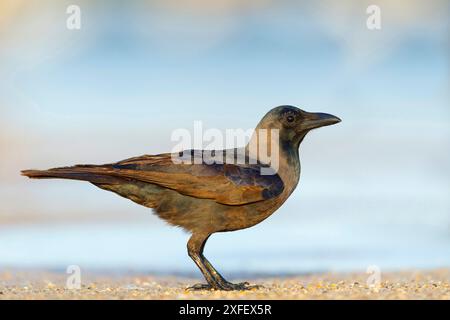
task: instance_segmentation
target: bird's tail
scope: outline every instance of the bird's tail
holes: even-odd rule
[[[87,181],[100,184],[105,183],[111,183],[118,182],[118,180],[122,180],[118,177],[108,175],[107,168],[107,166],[83,165],[76,165],[78,166],[56,168],[45,170],[25,170],[21,171],[21,174],[32,179],[48,179],[55,178],[76,180]]]

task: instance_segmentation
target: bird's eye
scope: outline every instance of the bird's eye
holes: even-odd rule
[[[281,123],[282,123],[284,127],[289,128],[295,127],[298,122],[299,118],[299,114],[296,112],[289,110],[287,111],[286,111],[281,114],[279,119]]]

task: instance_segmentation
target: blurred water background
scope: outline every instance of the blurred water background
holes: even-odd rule
[[[184,251],[188,235],[160,221],[145,208],[86,183],[57,180],[30,181],[18,175],[21,169],[54,167],[82,163],[106,163],[142,154],[155,154],[172,150],[171,132],[179,127],[192,130],[194,121],[201,120],[205,128],[252,128],[271,107],[288,103],[308,110],[332,113],[344,119],[340,125],[311,132],[301,147],[302,175],[300,185],[284,206],[266,221],[250,229],[211,236],[205,254],[224,272],[296,273],[335,270],[365,271],[368,265],[377,265],[383,270],[450,267],[450,221],[449,2],[444,0],[357,1],[191,0],[173,1],[96,1],[1,0],[0,11],[0,268],[63,268],[72,263],[86,269],[137,270],[171,273],[197,271]],[[81,30],[66,29],[66,7],[72,4],[81,6]],[[368,30],[366,9],[371,3],[381,7],[382,30]]]

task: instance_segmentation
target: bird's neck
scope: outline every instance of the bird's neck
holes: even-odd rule
[[[301,169],[300,161],[299,156],[299,149],[297,145],[280,145],[280,161],[279,166],[278,173],[285,185],[287,195],[290,195],[297,185],[299,181]]]
[[[298,183],[300,174],[299,146],[303,138],[296,141],[283,141],[276,135],[271,135],[270,129],[262,135],[256,130],[246,147],[246,153],[251,159],[255,159],[262,163],[270,165],[271,169],[281,177],[285,185],[289,187],[286,191],[290,194]]]

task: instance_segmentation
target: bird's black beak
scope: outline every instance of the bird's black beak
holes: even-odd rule
[[[341,122],[341,119],[333,115],[324,113],[305,113],[305,117],[303,122],[302,125],[303,129],[305,129],[309,130],[325,126],[333,125],[338,123]]]

